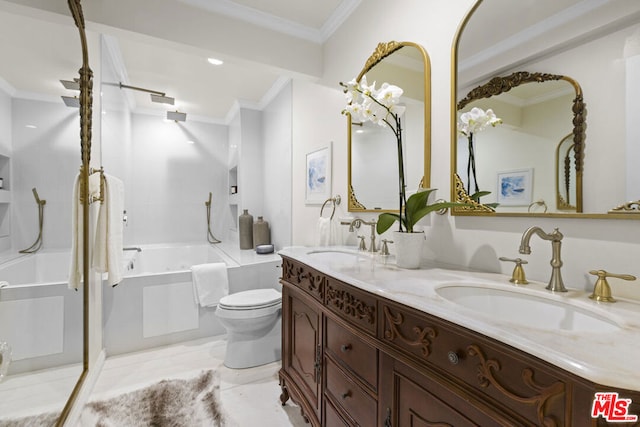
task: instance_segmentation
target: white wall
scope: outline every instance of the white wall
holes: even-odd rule
[[[131,118],[131,140],[104,144],[102,149],[105,171],[123,179],[125,186],[125,206],[129,224],[124,230],[124,245],[187,242],[206,242],[207,230],[205,202],[212,191],[212,233],[220,237],[229,226],[222,221],[228,209],[227,167],[228,153],[227,130],[225,126],[192,121],[178,123],[166,121],[155,115],[133,114]]]
[[[345,215],[347,203],[347,144],[346,140],[347,124],[346,119],[341,113],[344,106],[344,97],[342,91],[303,81],[293,81],[292,166],[292,245],[312,245],[316,243],[318,219],[322,205],[305,205],[306,154],[332,144],[332,195],[340,194],[343,202],[336,210],[335,220]]]
[[[303,231],[314,228],[318,211],[304,205],[304,188],[300,183],[304,153],[318,147],[323,139],[334,138],[334,192],[346,192],[345,122],[338,116],[343,104],[337,83],[356,75],[379,41],[408,40],[422,44],[430,55],[432,70],[432,187],[439,188],[437,196],[450,199],[450,165],[452,117],[451,80],[451,53],[454,36],[466,13],[474,2],[470,0],[447,2],[436,0],[414,0],[403,3],[403,7],[393,7],[381,0],[371,0],[362,5],[325,45],[325,72],[321,81],[329,88],[307,87],[300,94],[323,94],[322,98],[309,98],[324,102],[298,109],[295,81],[294,84],[294,117],[312,112],[318,114],[300,123],[294,119],[294,179],[293,196],[294,244],[308,244],[309,240]],[[594,281],[587,270],[603,268],[613,272],[639,274],[637,260],[640,256],[640,224],[636,221],[588,219],[522,218],[496,218],[433,216],[425,220],[427,239],[426,257],[488,271],[498,271],[509,275],[513,267],[499,262],[498,256],[516,257],[521,235],[528,226],[537,225],[548,231],[558,226],[565,236],[563,243],[563,278],[568,287],[590,289]],[[549,265],[551,250],[548,242],[534,239],[526,270],[530,279],[548,281],[551,269]],[[640,286],[612,283],[615,295],[632,294],[640,299]],[[590,113],[589,122],[598,120],[598,115]]]
[[[11,156],[12,180],[12,247],[17,250],[26,248],[35,242],[38,235],[38,208],[31,189],[36,188],[40,198],[47,201],[44,207],[43,248],[65,249],[71,246],[71,197],[74,180],[79,171],[80,161],[79,126],[79,109],[66,107],[62,102],[50,102],[15,98],[13,102],[13,144]],[[26,124],[33,124],[38,128],[26,128]]]
[[[271,240],[277,249],[290,245],[292,230],[291,226],[292,168],[292,84],[290,81],[269,104],[263,110],[262,130],[263,136],[263,176],[261,181],[263,186],[263,213],[265,220],[270,223],[271,231]]]

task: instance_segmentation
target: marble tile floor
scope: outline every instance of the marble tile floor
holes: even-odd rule
[[[220,400],[226,416],[226,427],[260,426],[264,427],[307,426],[300,414],[300,409],[289,401],[284,407],[279,402],[280,388],[278,384],[277,373],[280,367],[280,361],[254,368],[236,370],[227,368],[222,364],[226,346],[225,336],[220,336],[137,352],[107,358],[89,400],[100,400],[147,386],[163,379],[182,378],[191,378],[204,370],[217,368],[220,374]],[[34,413],[32,405],[30,413]]]

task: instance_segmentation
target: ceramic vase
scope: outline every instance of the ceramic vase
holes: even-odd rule
[[[270,232],[269,223],[266,221],[264,221],[262,216],[258,216],[257,221],[253,225],[253,243],[254,247],[261,245],[266,245],[270,244]]]
[[[240,249],[254,249],[253,240],[253,216],[249,214],[247,209],[244,209],[242,214],[239,217],[239,243]]]
[[[414,269],[419,268],[421,262],[423,245],[425,240],[425,236],[423,232],[414,233],[410,233],[395,231],[393,240],[396,250],[396,265],[401,268]]]

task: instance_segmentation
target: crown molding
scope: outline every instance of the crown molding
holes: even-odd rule
[[[205,0],[178,0],[184,3],[218,14],[224,15],[230,17],[264,28],[275,31],[318,44],[324,43],[358,6],[362,0],[342,0],[338,7],[334,11],[320,29],[318,29],[289,20],[246,6],[236,3],[230,0],[219,0],[215,1]]]

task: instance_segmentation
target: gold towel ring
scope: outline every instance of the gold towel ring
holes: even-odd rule
[[[548,208],[546,203],[544,200],[540,199],[540,200],[534,202],[530,204],[528,208],[528,212],[531,213],[531,208],[535,205],[543,206],[544,208],[544,209],[543,213],[547,213]]]
[[[340,195],[336,195],[335,197],[327,199],[323,204],[321,208],[320,216],[322,217],[324,207],[330,202],[332,202],[332,212],[330,216],[330,220],[333,219],[335,212],[336,206],[340,204],[341,200],[341,199]]]

